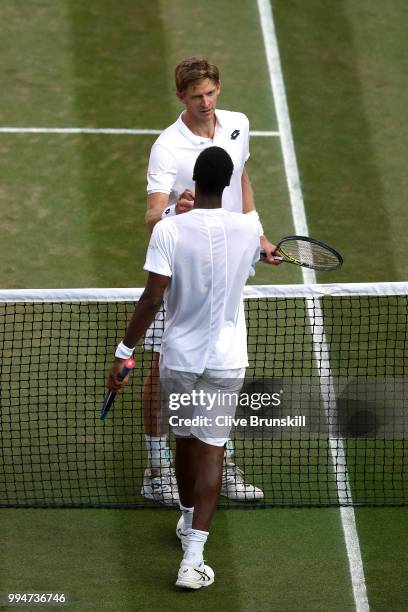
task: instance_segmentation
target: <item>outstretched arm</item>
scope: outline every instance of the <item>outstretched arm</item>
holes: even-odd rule
[[[148,195],[147,202],[147,209],[145,217],[146,223],[148,227],[149,233],[151,233],[155,224],[161,220],[162,216],[168,205],[169,195],[166,193],[156,192]],[[187,189],[180,194],[172,212],[172,214],[181,214],[192,209],[194,205],[194,194],[191,190]]]
[[[170,282],[170,277],[165,276],[150,272],[145,289],[140,299],[136,305],[135,309],[126,331],[123,344],[130,349],[134,347],[152,322],[163,301],[164,292]],[[117,377],[125,359],[116,358],[107,381],[107,387],[113,391],[119,391],[127,382],[127,377],[121,382]]]
[[[162,214],[168,203],[169,197],[169,193],[159,192],[149,193],[147,199],[147,208],[145,216],[145,219],[150,235],[152,231],[154,226],[161,218]]]

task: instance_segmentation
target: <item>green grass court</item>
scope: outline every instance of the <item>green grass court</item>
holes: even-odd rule
[[[356,610],[339,508],[219,509],[205,552],[218,577],[214,586],[198,593],[177,592],[173,584],[180,556],[174,532],[177,511],[148,510],[86,509],[2,509],[0,592],[36,590],[70,593],[69,611],[217,610],[230,607],[243,612],[341,612]],[[345,256],[342,270],[318,276],[319,282],[404,281],[407,277],[406,242],[408,215],[406,211],[408,134],[404,119],[408,102],[406,41],[407,4],[402,0],[384,4],[376,0],[329,2],[322,0],[271,0],[310,234],[333,244]],[[66,128],[71,127],[161,129],[173,122],[181,110],[173,91],[173,68],[185,55],[204,54],[220,67],[223,88],[218,107],[246,112],[253,131],[278,131],[256,0],[209,0],[205,3],[128,0],[57,0],[4,0],[0,6],[2,27],[1,58],[0,127]],[[146,166],[154,135],[30,133],[4,133],[0,131],[0,196],[3,230],[0,246],[0,288],[139,287],[144,285],[143,261],[148,239],[144,223]],[[355,515],[370,611],[401,611],[406,608],[408,559],[407,508],[355,508]],[[248,169],[265,232],[272,241],[294,230],[279,136],[253,136]],[[301,273],[292,265],[272,269],[260,266],[252,284],[302,283]],[[405,373],[406,360],[401,356],[401,374]]]

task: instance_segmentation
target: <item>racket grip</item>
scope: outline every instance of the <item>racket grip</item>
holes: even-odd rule
[[[260,261],[263,261],[266,257],[266,253],[263,251],[261,251],[260,254]],[[283,257],[282,256],[274,255],[273,254],[273,258],[278,261],[283,261]],[[275,250],[274,252],[276,252]]]
[[[99,417],[100,420],[104,420],[106,417],[115,399],[116,395],[116,391],[109,391],[105,396],[101,411]],[[127,375],[135,366],[135,362],[132,358],[128,358],[125,362],[120,371],[118,375],[119,380],[123,380]]]

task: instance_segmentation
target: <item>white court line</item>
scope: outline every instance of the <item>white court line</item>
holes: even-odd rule
[[[96,134],[119,135],[159,135],[163,130],[158,129],[118,128],[106,128],[68,127],[64,128],[52,127],[0,127],[0,133],[19,134],[31,133],[42,134]],[[255,130],[250,132],[250,136],[255,137],[278,137],[280,132],[274,131],[263,131]]]
[[[296,234],[308,235],[308,228],[293,139],[278,47],[270,0],[257,0],[271,85],[276,111],[293,219]],[[350,503],[351,495],[343,442],[341,438],[336,437],[337,425],[332,415],[336,415],[334,390],[331,373],[328,345],[325,338],[322,311],[318,299],[313,306],[311,301],[307,300],[309,317],[313,334],[314,352],[321,377],[325,376],[326,383],[322,388],[322,396],[329,427],[330,448],[336,480],[339,503]],[[355,605],[357,612],[369,612],[369,606],[360,547],[353,506],[339,508],[347,553]],[[316,276],[313,270],[303,269],[303,283],[316,283]]]

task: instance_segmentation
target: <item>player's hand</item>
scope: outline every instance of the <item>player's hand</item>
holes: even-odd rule
[[[262,252],[261,259],[263,262],[274,265],[278,265],[282,263],[282,260],[278,258],[280,254],[275,244],[270,243],[263,235],[260,240],[261,252]]]
[[[189,211],[193,208],[195,195],[191,190],[187,189],[180,194],[176,203],[176,207],[175,208],[176,214],[181,214]]]
[[[127,383],[129,378],[129,374],[122,380],[118,379],[118,375],[122,368],[126,360],[122,359],[116,358],[107,379],[106,383],[106,387],[111,391],[120,392]]]

